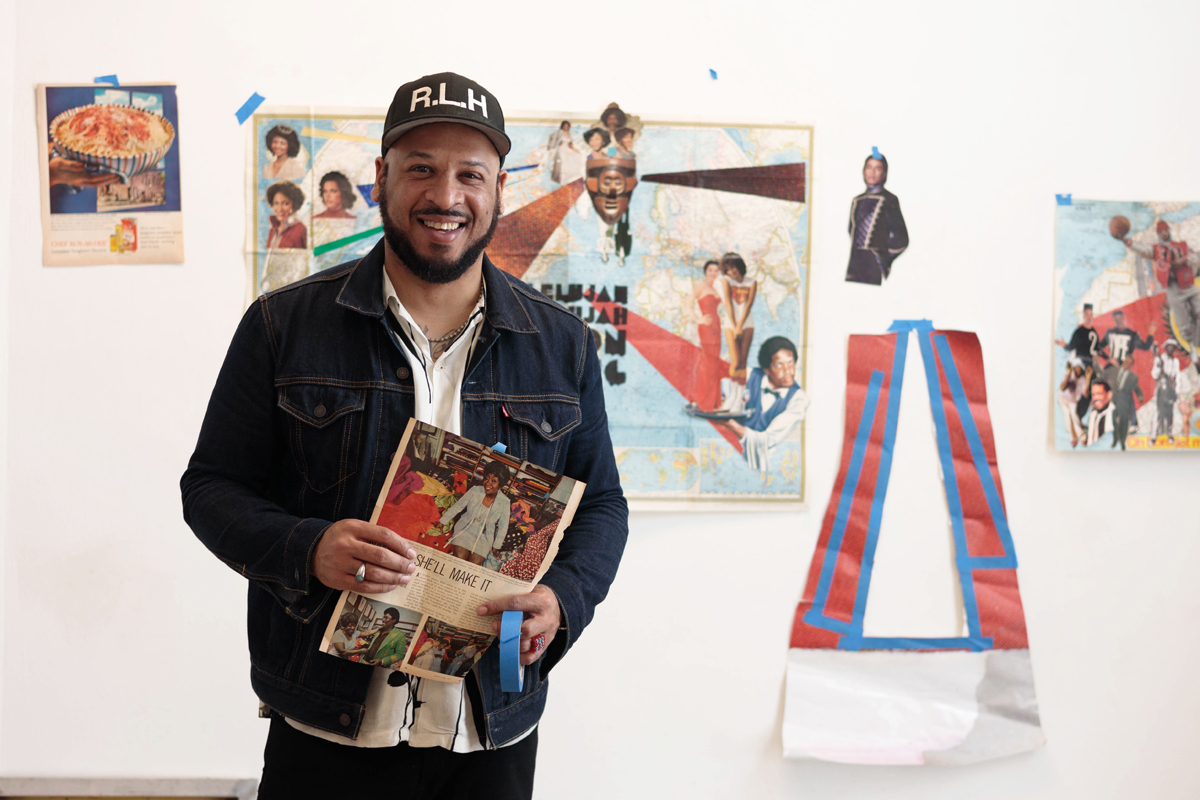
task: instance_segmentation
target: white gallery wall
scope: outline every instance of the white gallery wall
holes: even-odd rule
[[[1195,98],[1198,3],[815,3],[621,2],[568,4],[360,2],[4,2],[0,5],[0,397],[0,577],[0,776],[257,776],[266,730],[248,683],[244,581],[206,552],[181,521],[178,483],[244,298],[244,132],[232,114],[254,90],[273,104],[385,107],[400,82],[444,69],[466,73],[490,89],[508,110],[598,112],[612,100],[646,120],[660,116],[814,124],[807,448],[808,512],[634,513],[623,567],[593,625],[555,675],[541,734],[537,798],[1002,798],[1200,797],[1200,579],[1200,458],[1179,454],[1056,454],[1049,449],[1054,194],[1129,200],[1200,200],[1200,107]],[[787,639],[841,450],[846,337],[915,316],[979,334],[985,358],[991,416],[1014,540],[1047,747],[1031,754],[963,768],[877,768],[782,760],[779,733]],[[112,72],[125,81],[177,81],[186,263],[166,266],[42,268],[33,84],[86,81]],[[872,145],[886,153],[913,241],[884,288],[844,284],[847,212]],[[882,536],[905,536],[904,515],[891,514]],[[902,590],[884,618],[904,619]]]

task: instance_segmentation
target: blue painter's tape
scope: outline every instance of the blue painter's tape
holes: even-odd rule
[[[871,158],[882,161],[883,157],[879,150],[876,146],[872,146]]]
[[[509,173],[512,173],[535,168],[542,165],[538,164],[531,164],[529,165],[525,165],[514,167],[510,167],[505,170]]]
[[[932,321],[925,319],[919,319],[915,320],[894,320],[887,330],[890,332],[927,331],[933,330]]]
[[[94,83],[108,83],[118,87],[120,86],[117,74],[112,74],[110,75],[99,76],[94,78]]]
[[[893,363],[888,389],[888,401],[879,467],[860,567],[859,577],[853,614],[853,626],[861,637],[875,553],[877,548],[882,513],[888,486],[896,436],[909,331],[899,331],[896,335]]]
[[[496,452],[502,453],[506,453],[507,448],[506,445],[500,442],[498,442],[493,445],[491,449]]]
[[[936,360],[933,353],[932,329],[918,333],[935,428],[937,447],[942,469],[943,483],[955,546],[956,562],[959,572],[959,581],[964,603],[964,614],[970,636],[978,638],[982,636],[972,574],[964,559],[968,556],[964,519],[946,418]]]
[[[815,608],[811,608],[805,614],[804,619],[807,624],[845,636],[857,635],[861,633],[853,628],[851,623],[822,615],[824,610],[818,612]]]
[[[976,652],[993,649],[993,641],[991,637],[970,636],[966,637],[932,638],[901,637],[897,638],[885,637],[847,637],[839,642],[838,649],[847,650],[875,650],[882,649],[905,650],[933,650],[964,649]]]
[[[1057,205],[1064,206],[1068,206],[1072,205],[1072,194],[1069,193],[1065,194],[1055,194]]]
[[[235,113],[240,125],[244,123],[264,101],[266,99],[260,95],[255,91]]]
[[[1007,522],[1005,510],[999,496],[975,421],[947,341],[944,335],[934,337],[952,395],[982,487],[996,529],[1005,553],[1003,567],[1017,568],[1017,563],[1010,530]],[[965,547],[961,554],[966,555]]]
[[[709,74],[711,78],[711,79],[716,80],[718,79],[718,75],[716,71],[717,70],[709,69]]]
[[[522,692],[524,670],[520,663],[520,629],[523,622],[523,612],[510,610],[503,612],[501,620],[500,641],[500,666],[501,688],[504,692]]]
[[[356,187],[366,203],[368,208],[373,208],[379,204],[371,198],[371,193],[375,184],[365,184],[363,185],[357,185]]]
[[[805,617],[807,623],[820,627],[833,628],[822,622],[845,624],[825,617],[824,610],[850,512],[860,476],[880,394],[884,373],[878,370],[873,370],[870,378],[850,461],[830,536],[827,545],[821,572],[812,607]]]

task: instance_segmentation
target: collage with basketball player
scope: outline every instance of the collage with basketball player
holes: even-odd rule
[[[1197,284],[1200,260],[1200,203],[1148,203],[1072,200],[1066,196],[1058,207],[1056,237],[1056,276],[1059,299],[1055,312],[1055,446],[1057,450],[1185,450],[1200,452],[1200,288]]]

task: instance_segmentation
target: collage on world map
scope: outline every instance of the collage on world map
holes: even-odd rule
[[[689,501],[754,499],[805,502],[805,380],[810,221],[808,199],[813,129],[802,126],[655,121],[613,103],[586,113],[510,116],[505,125],[514,147],[505,159],[504,214],[487,254],[497,266],[524,280],[581,318],[593,332],[602,369],[610,431],[627,498],[654,506],[710,507]],[[247,303],[260,294],[369,252],[382,234],[378,207],[370,198],[385,112],[263,107],[251,118],[247,168]]]
[[[1056,236],[1053,400],[1055,420],[1052,439],[1058,451],[1200,451],[1200,286],[1197,282],[1200,258],[1200,203],[1074,200],[1065,194],[1057,205]]]

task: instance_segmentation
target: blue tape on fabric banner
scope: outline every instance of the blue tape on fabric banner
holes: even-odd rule
[[[871,158],[882,161],[883,157],[879,150],[876,146],[872,146]]]
[[[865,540],[853,613],[853,628],[861,635],[872,572],[874,556],[877,548],[882,514],[890,476],[890,470],[894,451],[909,332],[904,330],[897,332],[892,370],[888,388],[888,401],[880,460]]]
[[[718,79],[718,75],[716,71],[712,69],[709,69],[709,74],[711,78],[711,79],[716,80]]]
[[[523,612],[510,610],[503,612],[501,620],[500,640],[500,666],[501,688],[503,692],[520,692],[523,688],[523,677],[524,669],[520,663],[520,648],[521,626],[523,622]]]
[[[947,381],[955,404],[995,527],[1005,553],[1004,557],[998,558],[995,567],[1017,567],[1014,547],[1004,508],[999,496],[973,416],[945,335],[933,337],[947,377]],[[962,555],[966,555],[965,548]]]
[[[850,632],[848,623],[825,617],[824,608],[827,599],[854,497],[860,476],[875,416],[884,375],[883,371],[873,370],[869,382],[863,408],[834,523],[826,550],[812,608],[805,614],[805,621],[814,626],[845,633]]]
[[[1055,194],[1057,205],[1064,206],[1068,206],[1072,205],[1072,194],[1068,193],[1069,194]]]
[[[931,650],[964,649],[976,652],[993,649],[995,641],[990,637],[978,637],[974,636],[964,637],[938,638],[892,637],[852,637],[844,637],[838,644],[838,649],[855,651],[860,650],[890,649],[897,650]]]
[[[264,98],[255,91],[235,113],[238,120],[239,124],[243,124],[264,101]]]
[[[115,73],[110,75],[99,76],[94,78],[94,83],[108,83],[113,85],[119,87],[118,77]]]
[[[958,489],[957,477],[949,437],[949,430],[942,399],[941,388],[932,340],[932,330],[919,333],[920,345],[935,426],[937,447],[943,474],[943,483],[955,546],[956,562],[964,605],[964,612],[970,636],[978,638],[982,637],[972,574],[963,561],[968,554],[962,505]]]
[[[498,442],[493,445],[491,449],[496,452],[502,453],[506,453],[507,448],[505,444]]]

